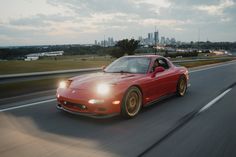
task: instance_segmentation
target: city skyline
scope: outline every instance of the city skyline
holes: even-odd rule
[[[137,39],[141,36],[146,36],[147,32],[151,32],[158,28],[160,41],[162,36],[173,37],[183,42],[198,41],[198,40],[205,41],[209,40],[215,42],[225,41],[236,42],[236,33],[235,29],[236,23],[236,2],[233,0],[201,0],[197,1],[177,0],[173,1],[169,0],[115,0],[111,2],[106,0],[95,1],[87,0],[68,1],[60,0],[1,0],[0,11],[0,46],[42,45],[67,44],[93,44],[95,39],[99,41],[104,40],[104,35],[113,37],[114,39],[119,40],[126,38],[133,38]]]
[[[138,40],[140,45],[144,45],[153,46],[159,44],[163,45],[168,44],[166,45],[170,44],[173,45],[178,43],[179,44],[182,42],[180,41],[176,41],[175,37],[171,37],[161,36],[160,38],[159,33],[160,33],[156,28],[154,32],[150,32],[145,35],[148,35],[144,37],[142,36],[138,36],[138,38],[134,40]],[[100,40],[95,39],[94,41],[94,45],[98,45],[104,47],[106,47],[115,46],[118,40],[114,40],[114,38],[112,37],[108,37],[107,39],[105,35],[104,38],[105,39],[98,41]],[[135,38],[131,38],[129,39],[133,39]]]

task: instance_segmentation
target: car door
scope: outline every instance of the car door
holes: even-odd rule
[[[146,93],[145,95],[145,99],[147,102],[151,102],[158,99],[162,96],[166,94],[167,92],[166,86],[168,79],[168,73],[170,73],[167,68],[165,71],[158,73],[153,77],[151,77],[151,75],[153,72],[153,68],[154,62],[157,60],[154,60],[151,67],[153,67],[150,70],[150,76],[146,79],[145,84]]]
[[[157,74],[157,78],[159,77],[160,81],[162,79],[164,79],[162,90],[163,88],[163,90],[162,94],[165,95],[173,92],[176,88],[176,79],[175,68],[164,58],[159,58],[159,62],[161,66],[165,68],[165,71],[163,73],[159,73]]]

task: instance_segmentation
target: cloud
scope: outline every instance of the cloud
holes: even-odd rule
[[[222,40],[221,37],[228,40],[235,40],[235,31],[231,32],[226,35],[217,36],[219,31],[225,33],[235,27],[235,2],[232,0],[160,0],[86,0],[44,0],[40,1],[34,0],[30,0],[31,4],[26,3],[29,1],[18,0],[17,6],[13,6],[9,12],[8,9],[2,11],[5,7],[0,5],[0,32],[3,35],[0,39],[0,44],[4,37],[11,39],[15,38],[17,40],[23,39],[22,41],[42,42],[49,43],[53,42],[66,43],[91,43],[96,39],[103,39],[104,35],[108,36],[112,36],[116,39],[118,39],[142,36],[146,37],[148,32],[154,31],[155,25],[162,36],[171,36],[175,37],[179,40],[188,41],[198,39],[194,36],[190,35],[197,31],[199,27],[211,31],[206,31],[205,36],[218,40]],[[5,0],[5,4],[10,1],[6,8],[11,6],[9,3],[15,0]],[[27,10],[28,6],[30,11]]]
[[[177,26],[191,23],[191,21],[189,20],[184,21],[180,20],[170,19],[146,19],[142,21],[141,20],[140,25],[152,25],[156,26],[154,25],[161,26],[168,26],[166,27],[173,26]]]
[[[224,15],[224,12],[226,9],[235,5],[235,2],[231,0],[221,0],[218,4],[210,5],[200,5],[195,7],[196,10],[197,8],[197,10],[206,12],[210,15],[218,15],[220,16]]]
[[[170,2],[167,0],[111,0],[81,0],[71,1],[63,0],[48,0],[48,3],[52,5],[53,6],[63,6],[69,8],[75,12],[79,15],[84,16],[88,16],[96,12],[105,13],[109,13],[120,12],[128,14],[136,14],[142,17],[147,17],[145,16],[151,17],[156,16],[157,12],[158,14],[161,8],[167,8],[170,6]]]
[[[169,8],[171,4],[171,2],[167,0],[133,0],[133,3],[137,5],[140,9],[143,6],[147,6],[147,8],[145,9],[152,11],[154,13],[160,14],[160,9],[163,8]]]
[[[8,22],[12,25],[25,26],[44,26],[48,24],[47,22],[65,22],[71,19],[72,18],[74,17],[70,16],[65,16],[58,14],[45,15],[43,14],[37,14],[37,15],[29,17],[22,18],[10,20],[10,22]]]

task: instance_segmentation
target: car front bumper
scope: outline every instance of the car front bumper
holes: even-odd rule
[[[100,118],[98,119],[103,118],[109,118],[119,115],[119,113],[107,114],[90,113],[86,113],[74,111],[64,108],[62,105],[58,104],[57,107],[57,109],[62,110],[69,113],[77,115],[89,117],[94,118]]]

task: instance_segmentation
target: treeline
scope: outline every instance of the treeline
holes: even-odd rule
[[[103,48],[99,46],[92,46],[74,45],[55,45],[53,46],[40,46],[24,47],[20,47],[4,48],[0,48],[0,59],[8,60],[15,59],[24,59],[26,55],[34,53],[38,53],[56,51],[64,51],[64,55],[79,55],[92,54],[96,54],[101,53],[99,54],[103,55],[102,50]]]
[[[8,60],[15,59],[24,59],[26,55],[33,53],[38,53],[52,51],[57,51],[61,50],[63,46],[59,46],[59,45],[57,46],[46,46],[48,47],[42,46],[32,46],[18,47],[2,48],[0,48],[0,59],[4,59]]]
[[[24,59],[27,54],[36,53],[55,51],[64,51],[64,55],[110,55],[117,58],[122,56],[125,54],[132,55],[135,53],[154,53],[155,51],[154,49],[150,47],[146,48],[142,47],[139,46],[139,41],[133,39],[129,40],[128,39],[124,39],[124,40],[119,41],[115,47],[104,47],[92,45],[86,45],[88,46],[82,45],[66,45],[38,46],[18,47],[4,48],[0,48],[0,59],[8,60],[15,59]],[[222,49],[227,50],[236,50],[236,42],[211,42],[207,41],[209,42],[192,42],[184,44],[178,45],[166,45],[166,47],[189,49],[203,50],[205,53],[209,53],[209,50],[213,49],[216,50]],[[197,52],[184,53],[178,52],[180,53],[173,54],[166,52],[166,56],[169,57],[181,56],[185,57],[192,56],[198,56]]]
[[[0,59],[8,60],[15,59],[24,59],[27,54],[38,53],[54,51],[64,51],[64,55],[102,55],[102,56],[106,55],[110,55],[117,58],[122,56],[125,54],[132,55],[136,52],[134,52],[138,47],[139,41],[133,39],[129,40],[128,39],[124,39],[124,40],[119,41],[115,47],[103,47],[95,45],[65,45],[45,46],[36,46],[28,47],[4,48],[0,49]]]
[[[175,45],[174,47],[177,48],[181,48],[185,49],[189,48],[194,49],[208,49],[221,50],[219,49],[228,50],[235,50],[236,48],[236,42],[212,42],[209,41],[205,42],[192,42],[179,45]],[[172,46],[173,48],[173,45]]]

